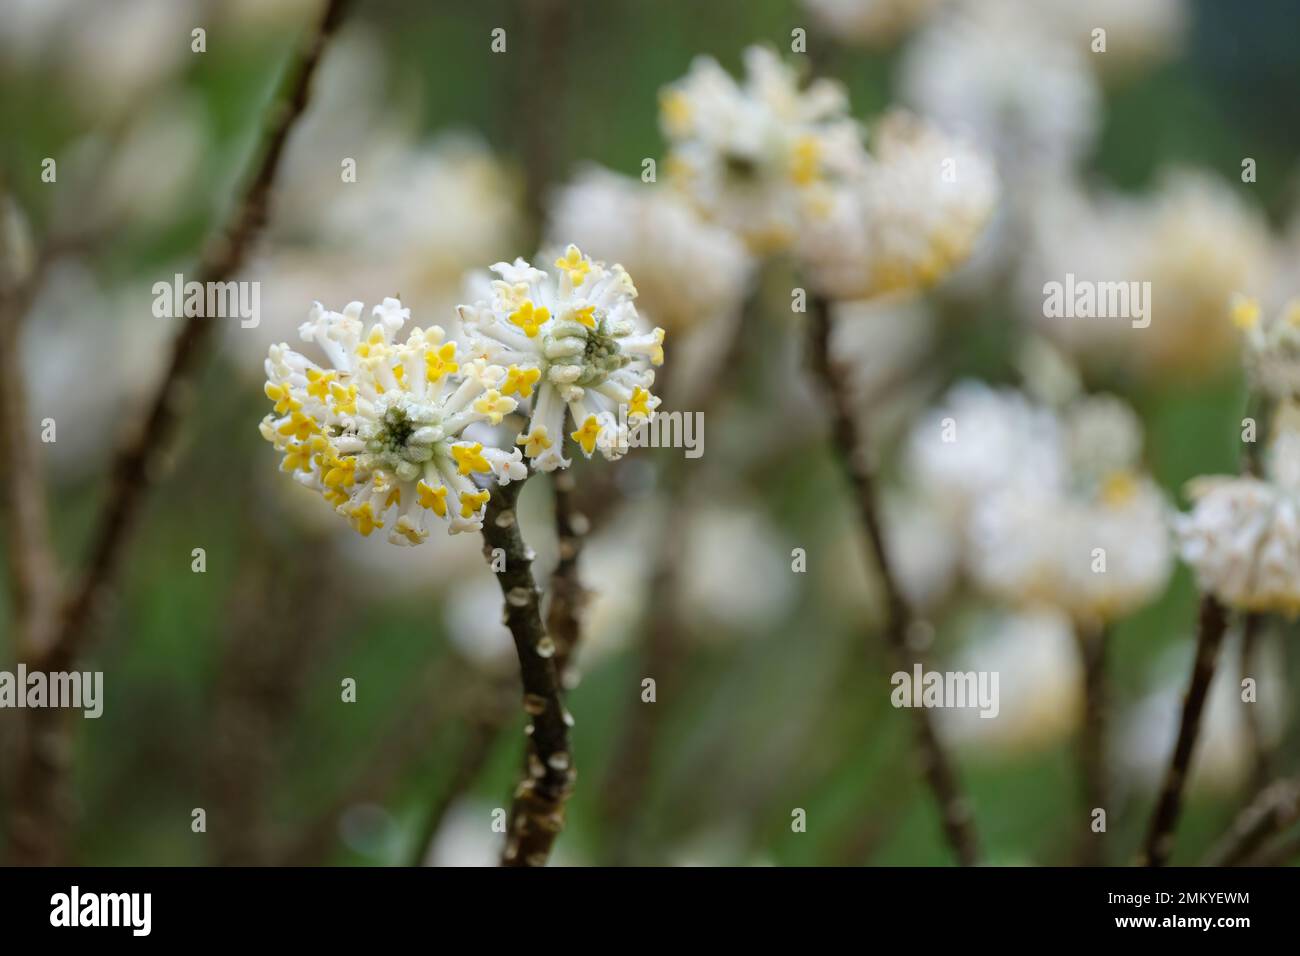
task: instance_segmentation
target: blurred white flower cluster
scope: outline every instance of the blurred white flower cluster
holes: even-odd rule
[[[1276,433],[1267,451],[1264,476],[1202,476],[1189,483],[1188,494],[1194,504],[1190,512],[1179,516],[1176,525],[1183,559],[1193,568],[1200,587],[1231,607],[1249,611],[1276,612],[1293,618],[1300,610],[1300,408],[1289,401],[1276,412]]]
[[[1168,506],[1160,490],[1140,469],[1141,431],[1135,414],[1119,400],[1108,396],[1081,396],[1056,409],[1017,392],[964,381],[953,388],[939,407],[919,421],[907,439],[906,458],[910,486],[944,517],[961,547],[963,572],[980,591],[1010,606],[1059,608],[1082,626],[1094,627],[1133,611],[1160,594],[1169,578],[1172,562]]]

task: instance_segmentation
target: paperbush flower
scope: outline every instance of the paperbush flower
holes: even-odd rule
[[[751,47],[745,51],[745,80],[740,85],[710,57],[697,58],[687,76],[661,93],[661,125],[670,142],[669,172],[706,215],[743,236],[756,252],[784,249],[798,237],[806,220],[824,211],[830,184],[860,166],[862,155],[860,130],[847,115],[847,99],[840,85],[821,78],[801,91],[796,73],[767,48]]]
[[[506,366],[498,390],[508,400],[531,400],[531,416],[526,430],[515,439],[535,468],[548,472],[571,464],[563,453],[566,433],[587,458],[598,450],[609,460],[625,454],[629,428],[652,420],[660,400],[650,392],[655,377],[651,366],[662,365],[664,329],[640,330],[635,301],[637,290],[623,267],[592,260],[571,244],[543,270],[522,259],[491,266],[500,278],[491,282],[491,296],[486,301],[458,307],[472,353],[481,360]],[[574,429],[565,429],[566,410]]]
[[[1105,396],[1078,397],[1061,410],[1034,404],[1012,389],[995,391],[977,383],[964,383],[955,388],[943,407],[916,427],[909,441],[909,465],[918,482],[963,534],[967,575],[984,591],[1014,606],[1052,605],[1083,622],[1109,621],[1141,606],[1163,590],[1172,568],[1168,505],[1156,484],[1140,470],[1141,432],[1135,414],[1118,400]]]
[[[1264,319],[1259,302],[1239,295],[1231,306],[1232,321],[1242,330],[1246,371],[1254,387],[1276,398],[1289,399],[1300,395],[1300,299],[1291,299],[1281,310]]]
[[[1194,503],[1191,512],[1178,516],[1175,523],[1182,558],[1194,569],[1199,586],[1229,606],[1249,611],[1278,612],[1293,617],[1300,611],[1300,429],[1300,411],[1292,404],[1278,411],[1280,429],[1270,449],[1265,477],[1201,476],[1188,484],[1188,495]]]
[[[519,449],[507,452],[464,437],[465,429],[476,423],[497,424],[516,407],[516,399],[505,394],[508,371],[485,360],[464,358],[440,327],[412,329],[403,342],[396,337],[410,315],[397,299],[389,298],[372,310],[376,320],[366,330],[359,301],[351,303],[339,314],[315,303],[299,332],[304,341],[320,346],[330,365],[321,366],[284,344],[272,346],[265,364],[265,392],[275,408],[261,423],[260,433],[284,455],[281,468],[321,494],[362,536],[386,528],[393,543],[415,545],[427,538],[430,517],[447,525],[450,534],[480,529],[489,493],[475,480],[494,478],[503,484],[527,476]]]
[[[929,287],[966,260],[989,219],[998,197],[997,178],[990,162],[977,151],[907,114],[897,112],[884,118],[872,133],[872,156],[861,173],[834,190],[828,213],[810,226],[807,241],[800,244],[805,270],[821,291],[837,299],[863,299],[895,291]]]

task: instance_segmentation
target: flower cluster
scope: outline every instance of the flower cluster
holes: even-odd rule
[[[260,432],[283,456],[281,468],[319,493],[364,536],[384,528],[393,543],[414,545],[426,540],[433,518],[446,524],[450,533],[480,530],[490,493],[486,482],[508,483],[528,475],[525,454],[540,471],[569,466],[563,454],[565,412],[571,412],[576,428],[570,437],[588,457],[598,448],[610,459],[626,451],[628,428],[652,419],[659,400],[648,392],[654,376],[645,366],[662,362],[663,331],[638,332],[632,281],[621,267],[591,261],[571,245],[557,261],[554,274],[535,269],[522,260],[493,267],[503,279],[494,284],[492,301],[460,308],[462,317],[472,329],[467,346],[450,340],[441,327],[412,328],[403,340],[398,335],[411,314],[396,298],[384,299],[367,329],[359,301],[336,313],[316,303],[299,334],[326,354],[328,366],[321,366],[284,344],[272,346],[266,361],[266,394],[275,406],[261,423]],[[491,429],[531,398],[532,423],[508,450],[494,446]]]
[[[841,86],[823,78],[800,90],[797,75],[768,48],[752,47],[745,51],[746,78],[740,85],[710,57],[697,58],[689,74],[661,93],[661,125],[671,144],[669,163],[671,174],[706,215],[745,238],[756,252],[785,249],[798,237],[808,217],[825,208],[833,182],[856,171],[862,159],[861,135],[857,124],[847,116],[847,99]]]
[[[1234,300],[1231,309],[1232,320],[1242,332],[1244,353],[1243,357],[1247,373],[1253,387],[1275,398],[1286,399],[1300,396],[1300,299],[1293,299],[1266,319],[1257,300],[1238,295]]]
[[[1300,408],[1288,402],[1277,411],[1277,431],[1268,453],[1266,473],[1263,477],[1202,476],[1189,483],[1188,494],[1194,505],[1191,511],[1176,518],[1175,528],[1179,537],[1181,556],[1194,570],[1200,587],[1229,606],[1249,611],[1278,612],[1293,617],[1300,611]]]
[[[570,465],[563,453],[566,410],[577,428],[569,436],[588,458],[598,449],[608,459],[620,458],[627,450],[629,429],[651,420],[660,400],[650,392],[655,376],[652,367],[663,363],[664,329],[640,329],[635,301],[637,290],[621,265],[607,266],[582,254],[575,245],[569,245],[546,271],[520,259],[491,267],[500,278],[492,282],[490,299],[458,308],[471,352],[481,360],[506,365],[502,394],[533,399],[528,429],[516,439],[535,468],[546,472]]]
[[[1038,405],[1013,390],[994,390],[977,382],[957,385],[942,407],[918,424],[908,442],[909,471],[935,502],[950,509],[950,518],[963,543],[965,572],[981,590],[1014,606],[1048,605],[1061,608],[1078,621],[1108,621],[1137,608],[1163,590],[1172,568],[1167,506],[1156,484],[1140,471],[1141,428],[1130,408],[1107,396],[1078,397],[1060,410]]]
[[[992,214],[998,195],[998,180],[990,164],[975,150],[904,113],[886,115],[873,132],[873,151],[861,174],[834,191],[828,213],[810,226],[803,250],[804,268],[820,290],[838,299],[865,299],[896,291],[929,287],[966,260]]]

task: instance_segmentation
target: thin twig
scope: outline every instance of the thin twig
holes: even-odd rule
[[[885,596],[883,634],[900,667],[910,672],[919,659],[907,642],[912,615],[899,587],[890,562],[878,509],[873,468],[865,461],[865,449],[857,429],[845,377],[835,365],[830,354],[831,318],[829,301],[814,295],[809,302],[809,350],[813,371],[822,384],[831,406],[833,445],[853,489],[870,550]],[[944,834],[960,865],[975,865],[979,859],[978,840],[968,800],[960,784],[952,760],[938,734],[928,709],[920,707],[910,708],[914,718],[918,745],[926,777],[939,809]]]
[[[1230,828],[1207,857],[1206,866],[1232,866],[1244,862],[1271,837],[1282,832],[1300,820],[1300,776],[1275,782],[1268,787],[1248,806],[1240,813]]]
[[[1106,678],[1106,664],[1109,636],[1107,627],[1083,628],[1078,636],[1084,669],[1084,719],[1080,744],[1080,753],[1085,811],[1080,850],[1080,860],[1083,865],[1102,865],[1105,861],[1103,835],[1093,832],[1090,824],[1094,810],[1102,809],[1109,813],[1109,787],[1106,749],[1108,688]]]
[[[497,555],[504,556],[504,568],[496,573],[505,604],[505,622],[512,635],[520,665],[524,710],[528,718],[526,768],[514,795],[501,863],[507,866],[544,866],[564,822],[564,809],[576,777],[568,730],[570,719],[565,708],[555,662],[556,644],[546,633],[540,611],[540,594],[532,573],[533,552],[523,543],[516,508],[523,481],[494,487],[487,506],[483,532],[486,556],[491,564]]]
[[[84,652],[98,608],[111,587],[130,532],[138,516],[146,490],[171,442],[202,357],[217,328],[213,319],[190,318],[176,336],[168,368],[144,418],[144,425],[117,456],[106,501],[96,526],[85,571],[65,606],[62,620],[49,646],[27,663],[45,671],[70,671]],[[289,134],[306,108],[312,78],[326,45],[342,19],[348,0],[328,0],[323,16],[305,48],[298,55],[289,76],[284,99],[271,112],[272,121],[261,155],[228,225],[208,247],[200,262],[197,276],[202,283],[226,281],[239,270],[266,221],[271,190]],[[54,709],[25,710],[27,723],[21,748],[11,830],[12,863],[54,863],[62,857],[66,817],[62,792],[68,766],[68,724],[63,711]]]
[[[59,587],[57,562],[50,535],[45,487],[26,395],[26,380],[21,364],[21,318],[29,309],[48,259],[43,253],[33,262],[28,262],[17,211],[7,196],[0,192],[0,306],[0,450],[9,471],[0,496],[13,607],[14,632],[18,658],[26,659],[35,648],[46,646],[56,625]]]
[[[1162,866],[1167,862],[1173,850],[1176,827],[1181,809],[1183,795],[1200,726],[1201,718],[1215,670],[1216,661],[1226,628],[1226,610],[1216,598],[1207,594],[1201,598],[1195,659],[1188,689],[1186,693],[1175,747],[1147,831],[1140,862],[1148,866]]]

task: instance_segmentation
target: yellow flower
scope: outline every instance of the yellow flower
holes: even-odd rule
[[[648,402],[652,395],[646,389],[639,387],[634,387],[630,402],[628,411],[629,417],[636,415],[644,416],[649,419],[651,412]]]
[[[549,321],[550,316],[547,308],[536,308],[530,299],[525,299],[517,310],[510,314],[509,321],[521,328],[530,339],[536,337],[542,325]]]
[[[524,446],[525,455],[530,458],[536,458],[553,445],[548,436],[546,427],[538,425],[530,434],[517,436],[516,444]]]
[[[480,508],[486,504],[490,497],[490,492],[486,490],[475,493],[461,493],[460,497],[461,505],[461,517],[466,518],[472,517]]]
[[[1260,307],[1257,300],[1246,296],[1238,295],[1233,298],[1230,314],[1232,321],[1239,329],[1246,331],[1255,327],[1258,323],[1260,312]]]
[[[448,342],[435,351],[431,350],[426,353],[426,372],[428,381],[437,382],[447,375],[458,371],[460,365],[455,361],[456,355],[456,347],[454,342]]]
[[[591,272],[591,262],[580,251],[576,245],[570,244],[566,249],[564,255],[556,260],[554,264],[559,269],[567,274],[571,283],[574,288],[582,286],[586,277]]]
[[[282,416],[301,409],[301,404],[292,398],[288,385],[277,385],[267,382],[264,388],[265,395],[276,404],[274,409],[277,414]]]
[[[580,444],[585,454],[590,456],[595,448],[597,439],[602,429],[595,415],[589,415],[580,428],[571,433],[571,437]]]
[[[588,329],[596,329],[596,323],[594,316],[595,305],[588,305],[573,310],[573,319]]]
[[[792,155],[790,172],[791,178],[796,184],[803,186],[810,185],[818,179],[820,164],[820,144],[813,136],[801,136],[795,144]]]
[[[331,384],[336,376],[336,371],[322,372],[318,369],[308,368],[306,372],[309,384],[307,388],[307,393],[323,402],[326,398]]]
[[[293,411],[290,420],[281,425],[277,432],[282,435],[295,438],[300,441],[305,441],[319,431],[319,427],[313,419],[299,411]]]
[[[439,517],[445,517],[447,513],[446,499],[447,489],[444,485],[434,488],[423,481],[417,483],[418,501],[421,507],[431,510]]]
[[[354,528],[363,536],[367,537],[377,528],[383,528],[383,522],[376,520],[369,501],[368,501],[350,511],[350,517]]]
[[[475,443],[467,445],[459,444],[451,446],[452,455],[458,465],[460,474],[467,475],[473,472],[489,472],[491,469],[490,465],[481,453],[483,448],[482,443]]]
[[[499,424],[505,414],[513,411],[517,403],[513,399],[502,396],[500,392],[494,389],[488,389],[473,405],[474,411],[488,416],[488,421],[494,425]]]
[[[502,392],[507,395],[518,394],[524,398],[530,397],[533,391],[533,387],[541,377],[541,370],[537,368],[522,368],[513,364],[508,370],[506,378],[502,387]]]
[[[354,455],[342,458],[332,458],[329,470],[325,472],[323,479],[325,485],[329,487],[350,486],[355,483],[355,474],[356,460]]]
[[[357,414],[357,387],[354,383],[345,387],[337,383],[330,383],[330,393],[335,402],[334,411],[339,414]]]

